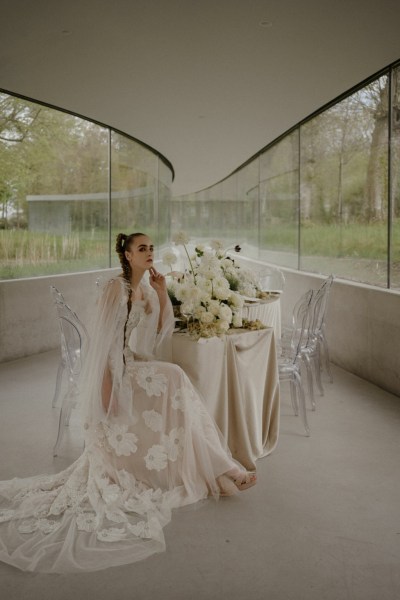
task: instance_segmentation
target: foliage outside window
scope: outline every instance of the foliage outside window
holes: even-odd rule
[[[200,193],[172,199],[172,229],[177,223],[199,239],[198,216],[202,215],[202,223],[212,223],[213,231],[202,232],[204,238],[216,236],[228,244],[233,240],[243,247],[244,253],[278,265],[324,274],[333,273],[339,277],[383,287],[400,288],[400,67],[394,68],[298,126],[225,180]],[[246,180],[244,173],[250,166],[259,174],[239,190],[237,182]],[[216,207],[203,200],[205,196],[214,199],[220,207],[219,218],[215,218]],[[249,213],[253,220],[249,228]]]
[[[123,231],[142,229],[149,232],[158,244],[160,229],[164,239],[170,225],[158,208],[159,200],[168,203],[171,180],[171,171],[154,152],[124,135],[118,134],[85,119],[6,94],[0,94],[0,280],[106,268],[110,266],[116,230]],[[162,182],[157,180],[161,171]]]
[[[306,120],[224,180],[206,190],[170,199],[171,170],[153,152],[125,136],[77,117],[0,93],[0,235],[1,279],[102,268],[116,264],[112,247],[115,234],[121,230],[146,230],[159,247],[168,242],[171,233],[183,229],[199,241],[220,238],[227,246],[240,244],[245,255],[279,265],[324,274],[333,273],[337,276],[383,287],[400,288],[400,67],[392,68],[315,116]]]

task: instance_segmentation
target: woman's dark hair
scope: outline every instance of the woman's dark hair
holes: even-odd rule
[[[121,233],[118,234],[116,240],[116,251],[119,257],[124,277],[129,283],[131,280],[131,268],[129,263],[125,255],[125,251],[129,251],[131,245],[135,238],[140,236],[144,236],[145,234],[138,232],[136,233],[132,233],[128,235]]]

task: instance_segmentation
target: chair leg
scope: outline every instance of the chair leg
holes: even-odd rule
[[[320,342],[320,346],[322,346],[324,357],[324,365],[329,378],[329,382],[333,384],[333,378],[331,369],[330,364],[330,359],[328,345],[326,340],[324,328],[323,328],[320,333],[319,338]]]
[[[62,360],[61,360],[59,365],[58,367],[56,379],[56,384],[54,396],[52,402],[52,407],[54,408],[57,404],[58,399],[61,387],[62,378],[65,366]]]
[[[305,354],[304,356],[303,354],[303,361],[306,369],[307,377],[308,389],[310,397],[312,410],[315,411],[316,406],[313,381],[312,367],[309,355]]]
[[[321,372],[322,368],[321,363],[321,354],[319,345],[317,344],[316,350],[312,356],[312,364],[314,368],[314,373],[315,379],[320,395],[324,397],[324,390],[321,377]]]
[[[300,412],[303,422],[307,436],[310,436],[310,429],[308,423],[306,411],[306,407],[305,396],[303,388],[301,382],[301,378],[297,371],[294,375],[294,379],[298,393],[299,401]]]
[[[290,380],[290,393],[291,401],[293,409],[295,416],[298,416],[299,412],[298,406],[298,402],[296,390],[296,385],[294,380]]]
[[[70,400],[70,395],[68,390],[63,399],[60,411],[57,439],[53,449],[53,457],[56,457],[65,431],[65,427],[69,425],[69,421],[71,414],[72,408],[72,404]]]

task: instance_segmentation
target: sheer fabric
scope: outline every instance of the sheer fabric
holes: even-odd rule
[[[193,503],[212,495],[236,492],[236,487],[226,472],[243,472],[243,468],[233,460],[215,424],[186,375],[179,367],[164,360],[168,356],[170,336],[173,325],[172,307],[169,303],[164,310],[161,330],[157,333],[159,321],[159,303],[155,291],[148,285],[142,284],[143,301],[133,303],[128,315],[128,285],[119,277],[105,284],[91,332],[91,347],[86,363],[81,393],[85,441],[84,453],[67,469],[57,474],[0,482],[0,559],[23,570],[49,572],[91,571],[134,562],[165,549],[163,527],[170,521],[172,509]]]

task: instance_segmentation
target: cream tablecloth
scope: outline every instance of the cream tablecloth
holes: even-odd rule
[[[259,319],[263,324],[274,328],[276,341],[281,338],[281,311],[280,298],[279,297],[264,300],[260,300],[254,303],[244,305],[242,309],[242,317],[250,320],[254,320]]]
[[[271,453],[278,442],[279,422],[279,383],[274,332],[273,327],[257,331],[236,330],[222,338],[201,339],[197,342],[185,334],[177,333],[173,334],[173,361],[182,367],[198,390],[226,440],[234,458],[249,470],[255,470],[255,460]]]

